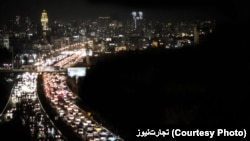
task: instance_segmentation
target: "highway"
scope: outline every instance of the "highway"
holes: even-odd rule
[[[71,91],[67,86],[66,81],[67,76],[66,71],[67,68],[82,60],[81,51],[76,53],[65,56],[54,63],[40,67],[40,69],[32,70],[21,69],[5,70],[0,70],[7,72],[16,72],[21,73],[16,78],[8,101],[0,115],[0,122],[8,122],[12,120],[16,117],[20,118],[24,127],[28,130],[32,140],[45,140],[66,141],[71,140],[78,141],[96,141],[100,140],[105,141],[123,141],[123,139],[113,133],[101,124],[94,120],[90,113],[83,110],[75,104],[76,100],[79,100],[76,94]],[[55,66],[59,66],[61,69],[55,69]]]
[[[46,112],[42,106],[37,94],[37,79],[38,73],[34,73],[26,72],[20,75],[17,75],[16,82],[13,87],[8,101],[3,111],[2,111],[0,116],[1,122],[8,122],[15,118],[16,117],[20,118],[24,127],[28,130],[33,141],[34,140],[53,140],[51,139],[58,141],[67,141],[67,140],[61,133],[50,119]]]

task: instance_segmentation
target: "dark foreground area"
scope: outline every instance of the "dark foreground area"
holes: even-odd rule
[[[20,140],[27,141],[31,140],[29,135],[26,131],[20,119],[21,118],[15,118],[10,122],[0,122],[0,135],[1,141],[15,141]],[[10,73],[6,72],[0,72],[0,84],[1,90],[0,95],[0,113],[3,110],[9,98],[11,90],[12,87],[14,82],[7,82],[6,79],[10,78],[14,79],[17,74]]]
[[[13,83],[14,82],[9,82],[5,81],[9,78],[13,78],[12,79],[14,78],[14,74],[12,73],[4,72],[0,72],[0,85],[1,89],[0,96],[0,112],[2,111],[8,100],[11,90]]]
[[[233,26],[241,26],[237,25],[219,25],[213,37],[207,42],[196,47],[190,47],[179,49],[168,50],[159,48],[150,50],[121,53],[115,55],[102,58],[96,64],[88,73],[86,77],[81,83],[79,94],[84,102],[95,110],[106,120],[110,123],[121,136],[128,140],[133,140],[138,128],[143,127],[147,128],[152,127],[186,126],[188,127],[197,126],[198,128],[207,127],[237,127],[248,126],[250,122],[250,118],[248,113],[249,109],[248,95],[249,87],[248,79],[249,67],[248,56],[244,53],[243,46],[247,47],[246,39],[242,37],[234,36],[242,33],[235,29],[227,30]]]
[[[23,127],[22,122],[20,118],[15,118],[10,122],[8,122],[0,123],[0,131],[1,135],[0,137],[2,141],[18,141],[16,140],[28,141],[32,140],[28,132],[27,132],[28,130],[24,128],[24,125]]]

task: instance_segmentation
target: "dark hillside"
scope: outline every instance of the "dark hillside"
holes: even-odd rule
[[[196,47],[189,47],[175,50],[155,49],[123,53],[107,57],[98,62],[91,70],[83,81],[80,92],[83,101],[98,111],[103,117],[111,122],[117,129],[119,133],[129,140],[129,136],[134,136],[133,130],[137,131],[137,126],[142,125],[148,126],[151,125],[208,125],[212,126],[233,125],[238,126],[249,125],[250,118],[248,113],[249,109],[249,103],[247,99],[249,88],[249,66],[248,57],[243,47],[247,47],[246,37],[238,36],[242,32],[235,27],[247,27],[245,23],[239,23],[225,24],[219,23],[215,31],[210,40]]]

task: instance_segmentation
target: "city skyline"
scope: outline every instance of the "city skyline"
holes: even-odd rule
[[[171,125],[183,125],[187,126],[200,125],[213,127],[233,124],[237,126],[249,124],[247,91],[249,85],[244,83],[249,69],[247,56],[241,55],[241,52],[249,53],[241,49],[249,44],[245,34],[248,29],[249,9],[242,3],[229,2],[225,4],[215,4],[211,1],[203,1],[198,4],[187,0],[186,3],[154,0],[132,0],[113,2],[109,0],[104,1],[98,0],[11,0],[3,2],[0,6],[0,66],[0,83],[3,89],[0,99],[0,110],[4,109],[0,116],[0,133],[9,140],[16,138],[23,140],[18,136],[28,132],[27,138],[42,139],[56,138],[65,136],[67,140],[86,140],[121,137],[127,140],[135,140],[134,132],[140,128],[163,127],[167,128]],[[34,77],[23,76],[19,77],[20,72],[34,72]],[[59,128],[61,134],[54,134],[49,128],[54,125],[53,129]],[[143,18],[136,17],[134,12],[143,12]],[[81,70],[81,76],[75,76],[77,70]],[[13,123],[2,122],[14,119]],[[52,122],[42,122],[43,118]],[[74,69],[74,77],[70,72]],[[6,101],[11,101],[10,106]],[[13,132],[13,136],[8,135]]]
[[[216,5],[212,3],[202,4],[195,4],[191,2],[183,4],[179,4],[171,2],[165,3],[157,0],[144,2],[140,0],[132,0],[124,2],[120,2],[102,1],[101,2],[97,0],[93,1],[87,0],[75,0],[71,1],[65,0],[58,1],[58,0],[51,1],[45,0],[35,0],[37,1],[29,0],[25,0],[21,1],[15,0],[10,1],[5,1],[1,4],[0,9],[0,23],[5,24],[10,20],[12,20],[17,15],[24,17],[31,17],[35,22],[39,22],[40,20],[42,10],[47,10],[49,19],[53,20],[57,19],[69,21],[76,18],[84,19],[91,18],[95,18],[99,16],[110,16],[119,19],[132,18],[131,13],[133,11],[143,11],[145,19],[167,20],[172,21],[180,21],[193,20],[202,18],[226,20],[228,19],[235,18],[242,16],[243,19],[247,12],[244,12],[244,7],[242,7],[243,4],[234,5],[229,3],[224,6],[222,5]],[[228,11],[237,12],[232,14]]]

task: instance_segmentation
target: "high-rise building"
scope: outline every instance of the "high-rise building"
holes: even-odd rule
[[[44,9],[42,12],[41,21],[42,29],[44,34],[46,35],[46,33],[49,29],[48,24],[48,18],[47,13]]]
[[[195,26],[194,29],[194,46],[200,45],[199,44],[199,32],[197,28],[197,26]]]
[[[4,47],[9,50],[10,49],[10,45],[9,36],[10,35],[6,34],[1,35],[0,33],[0,47]]]

